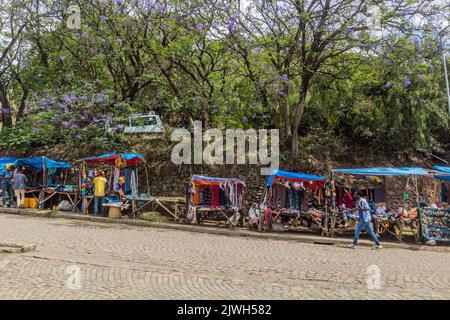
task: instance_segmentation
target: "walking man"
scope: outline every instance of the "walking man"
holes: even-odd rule
[[[374,232],[371,226],[371,218],[370,209],[369,205],[367,201],[362,195],[362,194],[359,190],[357,193],[357,204],[356,209],[357,207],[359,217],[359,221],[356,228],[353,242],[350,246],[350,248],[355,248],[359,239],[360,234],[363,229],[365,229],[374,241],[377,249],[381,249],[382,246],[378,238]]]
[[[11,208],[13,205],[13,200],[12,183],[14,166],[11,164],[6,164],[6,169],[1,172],[2,184],[1,182],[2,188],[2,203],[3,207],[6,207],[6,203],[8,200],[8,204]]]
[[[27,178],[23,172],[23,169],[18,169],[18,171],[14,176],[14,182],[13,186],[17,201],[17,207],[20,208],[24,208],[25,200],[25,189],[27,182],[28,184],[28,180]]]

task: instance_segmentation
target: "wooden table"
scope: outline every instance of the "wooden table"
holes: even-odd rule
[[[72,211],[77,211],[77,206],[79,202],[78,199],[78,192],[76,191],[58,191],[54,189],[45,189],[41,191],[42,195],[40,195],[38,203],[39,208],[42,209],[44,204],[55,196],[58,195],[62,196],[66,196],[69,200],[72,206]]]
[[[130,217],[131,215],[134,219],[139,212],[148,205],[152,204],[158,207],[162,208],[173,217],[176,222],[177,222],[181,219],[180,215],[181,211],[179,207],[184,206],[185,202],[185,198],[176,197],[144,198],[135,197],[131,199],[123,198],[124,203],[131,203],[131,210]],[[168,206],[172,205],[174,209],[170,210]]]

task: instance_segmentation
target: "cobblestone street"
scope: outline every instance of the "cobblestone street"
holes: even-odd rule
[[[277,299],[431,299],[450,299],[450,252],[442,252],[384,249],[380,251],[363,247],[353,250],[340,247],[248,238],[242,238],[131,226],[59,219],[48,219],[0,214],[0,243],[37,244],[37,250],[20,254],[0,254],[0,299]],[[368,288],[367,279],[369,266],[381,270],[380,287]]]

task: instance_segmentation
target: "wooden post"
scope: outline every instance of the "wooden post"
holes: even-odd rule
[[[147,189],[147,193],[150,197],[150,190],[149,179],[147,167],[147,163],[145,161],[144,164],[145,171],[146,177]]]

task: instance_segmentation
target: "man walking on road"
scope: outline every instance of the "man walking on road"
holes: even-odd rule
[[[363,229],[365,229],[375,242],[376,248],[381,250],[382,246],[378,238],[374,232],[371,226],[371,218],[370,209],[369,205],[367,201],[362,195],[362,194],[359,190],[357,193],[357,204],[356,209],[357,207],[359,217],[359,221],[355,230],[355,234],[353,242],[350,246],[350,248],[355,248],[359,239],[360,234]]]

